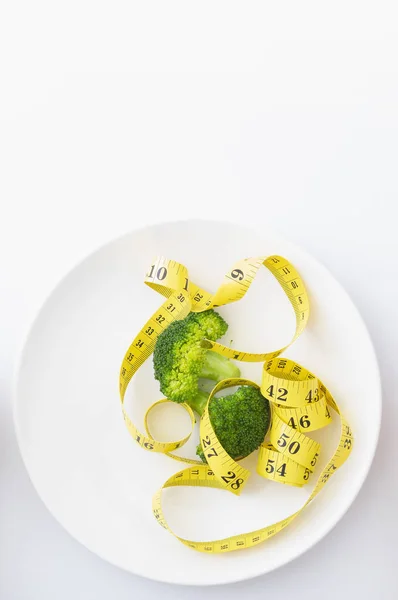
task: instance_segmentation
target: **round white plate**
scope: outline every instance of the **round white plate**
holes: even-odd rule
[[[378,437],[381,412],[381,393],[377,363],[367,330],[350,298],[324,267],[300,249],[282,239],[267,228],[252,230],[233,224],[198,221],[166,223],[135,231],[105,246],[88,257],[61,281],[41,310],[32,327],[23,350],[16,382],[15,423],[22,455],[34,485],[51,513],[82,544],[108,561],[134,573],[165,582],[200,585],[233,582],[266,573],[297,557],[328,533],[347,510],[362,485],[371,464]],[[238,258],[274,254],[286,256],[299,270],[310,292],[311,316],[307,329],[286,354],[316,373],[331,390],[350,423],[355,436],[354,449],[347,463],[340,469],[313,503],[284,531],[258,547],[225,555],[204,555],[187,548],[157,524],[151,512],[151,497],[169,475],[185,466],[165,456],[143,451],[130,437],[123,423],[118,396],[118,374],[123,355],[136,333],[161,303],[163,298],[142,283],[153,256],[161,254],[186,264],[193,280],[214,292],[226,271]],[[253,457],[246,460],[254,472],[241,498],[218,490],[175,488],[164,493],[164,506],[170,526],[180,535],[194,539],[213,539],[267,525],[296,511],[310,494],[311,484],[299,490],[257,477]],[[225,339],[235,347],[257,352],[275,349],[290,339],[294,325],[293,312],[275,280],[266,269],[262,269],[244,300],[219,310],[231,325]],[[146,407],[161,396],[152,375],[152,362],[150,358],[129,385],[127,403],[135,424],[142,426],[142,416]],[[187,418],[180,407],[172,407],[166,418],[155,420],[155,433],[173,438],[187,427]],[[338,439],[339,423],[336,414],[330,427],[311,435],[323,443],[321,467],[331,454]],[[261,364],[242,364],[242,373],[260,382]],[[198,439],[194,439],[180,453],[190,455]]]

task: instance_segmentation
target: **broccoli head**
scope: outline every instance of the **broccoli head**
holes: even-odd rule
[[[228,326],[222,317],[212,309],[199,313],[190,313],[185,319],[173,322],[159,335],[154,349],[153,360],[155,377],[160,383],[161,392],[169,399],[179,403],[187,402],[197,412],[201,414],[207,399],[203,401],[203,394],[199,392],[198,385],[200,378],[216,381],[232,377],[239,377],[240,371],[236,365],[224,357],[203,347],[200,342],[205,338],[215,341],[226,333]]]
[[[200,313],[190,313],[185,319],[173,322],[158,336],[153,355],[155,377],[160,383],[160,389],[167,398],[179,403],[185,402],[201,416],[208,400],[208,394],[198,388],[200,379],[209,379],[217,382],[227,378],[235,378],[240,376],[240,370],[235,364],[226,358],[205,348],[201,343],[204,338],[215,341],[226,333],[228,325],[220,315],[211,309]],[[264,439],[270,424],[270,404],[262,395],[259,389],[252,386],[241,386],[234,394],[222,397],[213,397],[209,407],[209,414],[215,432],[221,444],[232,458],[239,459],[249,455],[260,446]],[[197,454],[206,462],[201,446],[197,447]]]
[[[241,386],[234,394],[221,397],[213,397],[208,408],[211,422],[218,439],[222,446],[234,460],[246,457],[259,447],[264,440],[270,424],[271,413],[269,401],[262,395],[259,389],[251,386]],[[207,462],[200,444],[196,452],[203,462]],[[206,398],[204,403],[205,405],[208,397],[205,393]]]

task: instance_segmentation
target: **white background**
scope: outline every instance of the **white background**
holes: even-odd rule
[[[4,2],[0,9],[0,327],[0,600],[128,599],[132,596],[197,599],[205,597],[286,598],[336,597],[391,600],[397,597],[396,554],[398,485],[395,458],[398,450],[397,425],[398,244],[396,206],[398,198],[398,14],[393,2],[199,2],[51,2]],[[268,576],[222,588],[204,590],[156,584],[117,570],[78,545],[52,518],[33,489],[19,455],[13,431],[11,389],[14,362],[31,318],[59,278],[88,252],[114,236],[150,222],[193,216],[260,222],[278,230],[316,255],[348,290],[366,322],[377,350],[383,382],[383,420],[379,447],[369,477],[349,512],[327,538],[299,559]]]

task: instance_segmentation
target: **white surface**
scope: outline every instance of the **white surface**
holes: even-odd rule
[[[43,306],[29,334],[18,370],[15,411],[16,429],[22,455],[34,485],[51,513],[81,543],[113,564],[133,572],[162,582],[207,585],[238,581],[269,572],[303,553],[328,532],[348,509],[364,481],[375,451],[380,423],[380,385],[378,368],[368,333],[351,301],[327,271],[307,254],[272,233],[220,222],[191,220],[148,227],[119,238],[92,254],[65,277]],[[165,457],[142,451],[127,435],[118,402],[117,378],[122,358],[137,332],[164,301],[141,281],[155,255],[163,254],[187,265],[191,279],[215,292],[225,272],[241,257],[277,254],[288,257],[303,277],[310,297],[311,319],[305,332],[283,355],[311,369],[329,387],[355,434],[355,443],[350,459],[314,501],[287,530],[251,551],[211,556],[192,552],[161,529],[151,515],[152,497],[161,484],[183,466]],[[342,428],[336,414],[327,430],[311,434],[323,447],[315,472],[306,489],[291,488],[262,480],[255,474],[255,456],[246,461],[253,475],[240,498],[217,491],[184,489],[163,493],[163,507],[172,530],[186,538],[196,540],[220,539],[276,523],[301,509],[338,444]],[[257,275],[253,289],[241,302],[218,309],[230,324],[224,344],[233,338],[235,347],[256,351],[272,351],[290,340],[294,331],[293,312],[277,283],[264,268]],[[134,377],[126,395],[126,408],[141,432],[144,411],[161,396],[150,359]],[[167,416],[166,440],[179,439],[187,433],[186,420],[178,418],[174,424]],[[240,364],[242,376],[260,383],[263,364]],[[199,250],[193,239],[203,240],[217,237],[218,249],[216,253],[206,244]],[[182,456],[194,456],[199,433],[195,431],[191,443],[182,449]]]
[[[318,545],[296,561],[270,575],[222,589],[206,590],[206,597],[293,597],[298,600],[320,593],[327,600],[334,598],[337,587],[348,597],[394,599],[398,593],[395,569],[398,494],[397,473],[391,458],[398,452],[395,430],[398,420],[396,358],[398,350],[396,205],[398,194],[396,168],[398,152],[397,13],[395,2],[221,3],[143,3],[131,10],[131,3],[53,2],[3,2],[0,21],[0,147],[2,220],[0,225],[1,305],[0,597],[6,600],[47,599],[153,597],[200,599],[204,591],[152,583],[109,566],[71,539],[49,514],[31,487],[17,450],[11,420],[10,377],[17,349],[32,316],[64,271],[103,241],[139,225],[175,216],[188,217],[203,213],[271,224],[324,262],[350,293],[366,321],[377,349],[384,387],[383,422],[378,450],[369,478],[343,521]]]

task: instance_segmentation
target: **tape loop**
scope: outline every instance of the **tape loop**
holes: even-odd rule
[[[156,258],[150,266],[145,278],[145,284],[167,298],[138,333],[125,354],[120,371],[119,386],[122,411],[129,433],[141,447],[149,451],[161,452],[175,459],[192,465],[175,474],[167,480],[153,498],[153,513],[158,522],[184,544],[198,551],[210,553],[226,552],[251,547],[268,539],[286,527],[312,500],[349,456],[353,445],[352,431],[329,390],[315,375],[298,363],[280,356],[302,333],[309,319],[309,299],[303,282],[297,271],[288,260],[278,255],[266,257],[249,258],[237,261],[227,273],[215,294],[211,294],[190,280],[186,266],[161,256]],[[156,406],[169,400],[161,400],[150,407],[144,418],[145,435],[139,431],[128,416],[124,403],[126,389],[133,376],[153,351],[158,336],[175,320],[184,319],[190,311],[199,312],[238,301],[246,294],[261,266],[265,266],[278,281],[290,302],[296,316],[296,327],[291,341],[280,349],[263,353],[240,351],[210,340],[204,340],[201,345],[232,359],[247,362],[264,362],[260,392],[272,403],[272,419],[268,441],[263,441],[258,456],[257,473],[267,479],[300,487],[307,483],[316,467],[320,453],[320,444],[306,434],[327,425],[331,422],[331,408],[341,417],[341,432],[338,446],[326,466],[322,469],[311,494],[300,510],[278,522],[255,531],[218,540],[206,541],[187,540],[172,532],[163,513],[161,503],[162,489],[177,486],[201,486],[221,489],[240,495],[251,473],[226,453],[213,430],[208,410],[209,403],[217,392],[232,386],[245,385],[260,386],[244,378],[224,380],[213,387],[200,423],[201,444],[209,464],[176,455],[172,452],[184,445],[191,434],[175,442],[159,442],[151,436],[148,424],[148,414]],[[196,422],[190,406],[183,404],[191,417],[192,428]]]

